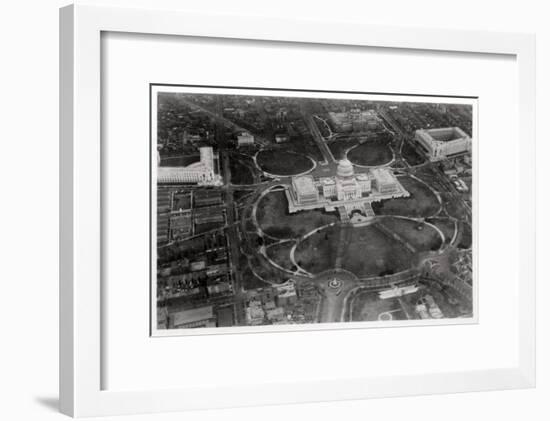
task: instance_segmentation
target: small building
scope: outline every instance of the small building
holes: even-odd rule
[[[256,301],[252,301],[246,309],[246,318],[249,325],[258,325],[263,324],[264,320],[265,314],[260,302]]]
[[[215,264],[207,266],[206,275],[210,277],[215,276],[217,276],[225,273],[228,271],[228,267],[227,263],[221,263],[219,264]]]
[[[264,303],[264,309],[267,310],[272,310],[276,308],[275,302],[272,300],[271,300]]]
[[[227,282],[220,282],[207,285],[207,289],[209,296],[227,294],[232,292],[232,287],[231,283],[226,281]]]
[[[278,143],[285,143],[289,141],[290,139],[289,135],[286,133],[278,133],[276,134],[275,135],[275,142]]]
[[[253,290],[246,290],[248,300],[253,301],[257,301],[264,304],[275,299],[276,292],[274,288],[270,287],[266,287],[262,288],[258,288]]]
[[[206,261],[204,260],[201,260],[192,262],[191,261],[190,268],[192,272],[201,271],[205,269],[206,265]]]
[[[192,309],[175,312],[169,315],[169,327],[176,329],[189,328],[212,327],[216,327],[216,318],[213,312],[213,306],[205,306]]]
[[[277,322],[283,320],[285,315],[284,309],[281,307],[275,307],[277,308],[267,310],[266,312],[266,316],[269,321],[273,323],[273,322]]]
[[[198,190],[195,190],[193,195],[194,203],[194,207],[201,207],[222,204],[223,200],[222,199],[222,193],[220,190],[206,189],[202,189]]]
[[[279,307],[283,307],[289,305],[295,304],[297,300],[297,297],[294,280],[289,280],[283,284],[276,286],[277,299],[276,302]]]
[[[254,136],[249,133],[245,132],[244,132],[237,136],[237,145],[238,147],[242,147],[254,145]]]

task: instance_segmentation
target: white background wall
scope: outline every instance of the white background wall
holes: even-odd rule
[[[64,419],[57,412],[58,272],[58,8],[67,2],[56,0],[27,0],[16,2],[4,2],[0,12],[1,65],[0,115],[2,124],[0,178],[2,197],[0,224],[1,251],[0,278],[3,287],[0,294],[1,329],[0,358],[0,420],[47,420]],[[544,1],[462,0],[449,1],[433,0],[357,0],[280,0],[267,2],[248,0],[156,1],[156,6],[259,15],[285,15],[398,25],[537,32],[537,37],[538,241],[538,388],[533,390],[497,392],[269,407],[135,417],[144,420],[202,420],[363,419],[412,420],[430,418],[448,421],[469,419],[538,420],[549,419],[550,373],[549,356],[550,350],[550,312],[546,306],[550,294],[548,261],[550,250],[546,242],[550,226],[544,216],[550,213],[547,183],[550,179],[548,132],[546,126],[550,112],[550,28]],[[150,5],[149,1],[116,0],[91,2],[125,5]]]

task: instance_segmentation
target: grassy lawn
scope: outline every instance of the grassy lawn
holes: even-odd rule
[[[270,285],[262,281],[255,276],[253,274],[249,268],[247,268],[242,274],[242,280],[243,286],[245,290],[250,290],[260,288],[264,288],[269,286]]]
[[[397,177],[403,186],[411,195],[406,198],[391,199],[380,202],[373,203],[373,208],[376,214],[383,215],[397,215],[413,217],[427,217],[436,213],[440,207],[437,198],[427,186],[420,182],[410,177]]]
[[[411,253],[400,243],[382,232],[374,224],[368,226],[351,228],[346,237],[346,242],[343,246],[341,253],[342,268],[351,272],[360,277],[373,276],[394,273],[408,268],[411,261]],[[317,273],[334,268],[336,263],[341,229],[347,229],[340,224],[323,230],[309,237],[297,247],[295,259],[303,268],[312,273]]]
[[[419,251],[437,250],[441,245],[441,238],[436,230],[428,225],[405,219],[388,217],[389,218],[383,218],[380,223],[401,237],[401,238]]]
[[[337,221],[336,213],[330,214],[320,210],[304,211],[292,214],[288,214],[288,203],[284,191],[278,191],[269,193],[263,197],[258,206],[257,213],[257,220],[262,230],[269,235],[278,238],[296,238],[309,232],[318,227]]]
[[[261,169],[271,174],[285,176],[303,173],[304,172],[312,168],[313,164],[305,155],[294,153],[282,150],[272,149],[274,150],[262,150],[257,156],[257,162]]]
[[[425,157],[421,156],[411,144],[407,141],[405,141],[402,148],[402,155],[403,157],[409,165],[413,166],[421,164],[426,161]]]
[[[335,158],[339,160],[344,158],[344,151],[358,144],[359,142],[359,137],[354,139],[341,139],[335,140],[329,143],[328,146],[332,153]]]
[[[291,270],[293,265],[290,259],[290,251],[294,243],[295,242],[285,242],[287,243],[278,244],[267,248],[266,251],[267,255],[276,263],[280,266],[286,269]]]
[[[448,215],[452,216],[458,219],[462,219],[466,214],[467,216],[468,210],[464,206],[462,202],[453,196],[446,194],[444,197],[444,205]]]
[[[440,229],[443,233],[445,237],[445,244],[449,244],[453,237],[455,230],[455,226],[453,220],[449,218],[435,218],[431,219],[427,219],[427,222],[431,223]]]
[[[393,155],[390,147],[386,142],[374,141],[368,141],[352,149],[348,153],[347,157],[353,164],[368,166],[377,166],[385,164],[391,161]]]
[[[255,167],[251,159],[246,161],[250,161],[250,166],[249,166],[240,161],[245,159],[243,158],[239,158],[231,157],[230,161],[231,183],[239,185],[240,184],[254,184],[254,179],[251,167]]]
[[[313,138],[309,135],[303,135],[301,136],[292,138],[289,142],[285,143],[284,146],[285,150],[310,157],[316,161],[323,161],[323,156],[316,143]]]

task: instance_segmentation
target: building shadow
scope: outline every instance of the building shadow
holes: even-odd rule
[[[59,399],[56,397],[36,397],[35,399],[37,403],[38,403],[44,407],[52,411],[57,412],[59,411]]]

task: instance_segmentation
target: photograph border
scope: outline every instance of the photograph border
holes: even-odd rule
[[[478,186],[479,182],[478,153],[479,144],[478,127],[478,96],[399,93],[352,91],[342,91],[314,89],[291,89],[268,87],[201,85],[149,82],[149,90],[149,284],[150,301],[149,306],[149,333],[152,338],[179,336],[242,334],[288,332],[301,332],[325,330],[419,327],[479,324],[478,245]],[[450,99],[450,104],[472,105],[472,148],[471,155],[473,163],[472,202],[472,245],[471,249],[473,266],[472,271],[472,317],[417,320],[370,321],[295,324],[278,326],[274,325],[219,327],[184,329],[157,329],[157,322],[155,265],[154,235],[156,228],[154,213],[156,206],[153,202],[153,189],[157,188],[153,175],[154,156],[153,151],[156,146],[153,142],[155,138],[153,120],[157,115],[158,109],[153,110],[153,95],[161,92],[163,88],[173,88],[164,92],[179,93],[178,88],[189,89],[220,90],[227,91],[227,94],[202,92],[192,92],[196,95],[231,95],[230,90],[252,92],[267,92],[267,94],[253,95],[260,97],[269,96],[268,92],[318,94],[332,94],[335,100],[349,98],[338,98],[337,95],[353,95],[373,97],[388,97],[377,100],[381,102],[392,102],[391,97],[396,97],[395,102],[406,102],[423,103],[422,99],[441,99],[443,104],[445,99]],[[357,98],[358,101],[378,101],[374,98]],[[235,93],[232,95],[246,95],[243,93]],[[309,99],[318,97],[303,96]],[[319,96],[320,100],[328,97]],[[454,100],[465,100],[460,102]]]

